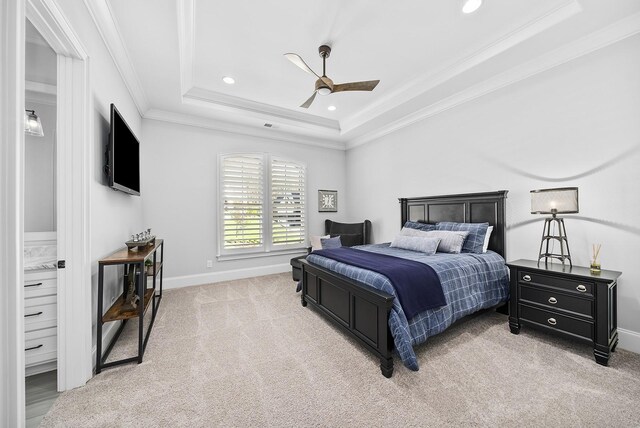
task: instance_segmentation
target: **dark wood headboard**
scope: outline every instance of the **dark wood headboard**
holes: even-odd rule
[[[507,190],[491,192],[409,198],[400,198],[401,210],[401,227],[408,221],[417,221],[434,224],[443,221],[474,223],[487,222],[494,227],[488,248],[506,258],[506,228],[505,207]]]

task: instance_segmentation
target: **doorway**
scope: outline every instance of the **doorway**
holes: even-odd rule
[[[1,120],[0,171],[0,234],[3,238],[0,243],[0,315],[0,376],[4,381],[0,390],[0,425],[21,427],[25,422],[25,375],[24,244],[25,135],[25,18],[29,20],[56,54],[56,212],[56,258],[65,262],[65,269],[57,269],[57,390],[65,390],[84,385],[92,375],[91,338],[90,240],[89,191],[91,160],[92,125],[90,115],[89,58],[77,35],[55,0],[17,0],[3,3],[0,9],[0,84],[0,116]]]
[[[27,18],[25,25],[25,98],[24,194],[24,313],[25,355],[25,427],[37,427],[57,397],[57,245],[57,170],[56,166],[57,82],[57,55]]]

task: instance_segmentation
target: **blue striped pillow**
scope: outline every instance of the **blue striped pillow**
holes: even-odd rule
[[[404,227],[412,229],[420,230],[425,231],[431,231],[436,230],[436,225],[425,223],[409,221],[407,221],[404,225]]]
[[[489,225],[488,223],[467,223],[445,222],[440,222],[436,224],[436,230],[457,231],[468,231],[469,233],[462,247],[462,253],[476,253],[481,254],[483,251],[484,241]]]

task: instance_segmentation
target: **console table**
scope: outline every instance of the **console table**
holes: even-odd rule
[[[557,263],[544,264],[529,260],[518,260],[507,264],[510,269],[510,309],[509,324],[512,334],[518,334],[522,324],[537,326],[559,334],[587,341],[592,344],[596,363],[607,366],[611,352],[615,351],[618,342],[617,321],[617,280],[622,272],[603,270],[598,274],[592,274],[588,267],[570,266]]]
[[[162,296],[163,259],[164,253],[164,242],[160,239],[156,239],[154,244],[146,247],[132,250],[122,249],[99,261],[97,312],[97,329],[96,374],[100,373],[103,368],[133,362],[141,363]],[[106,361],[127,322],[130,318],[138,318],[138,356],[107,362]],[[123,286],[123,294],[118,297],[107,311],[103,313],[104,271],[105,267],[124,265]],[[127,308],[125,300],[127,289],[127,279],[129,270],[135,266],[139,269],[135,279],[136,293],[140,298],[136,309]],[[123,321],[113,338],[107,346],[106,351],[102,355],[102,338],[103,324],[115,321]],[[150,304],[152,308],[152,317],[145,336],[144,331],[144,316]],[[152,271],[148,273],[144,263],[148,260],[152,261]]]

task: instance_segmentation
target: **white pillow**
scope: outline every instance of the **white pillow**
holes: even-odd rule
[[[321,239],[329,239],[331,235],[326,235],[324,236],[311,236],[310,239],[312,250],[313,251],[321,250],[322,248],[322,244]]]
[[[427,238],[411,236],[405,236],[401,234],[395,237],[390,246],[419,252],[431,255],[435,254],[437,248],[440,242],[440,238]]]
[[[435,231],[430,231],[424,232],[429,238],[440,238],[441,240],[437,250],[439,252],[459,254],[461,251],[465,240],[469,233],[468,231],[451,231],[437,230]]]
[[[416,229],[405,227],[404,226],[401,230],[400,235],[405,236],[419,237],[426,238],[430,238],[427,231]]]
[[[490,237],[493,230],[493,226],[489,226],[486,233],[483,246],[483,253],[485,253],[487,252],[490,240]]]

